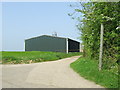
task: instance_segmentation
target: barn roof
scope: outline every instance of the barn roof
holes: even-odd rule
[[[45,36],[58,38],[64,39],[68,39],[78,42],[78,41],[68,38],[55,36],[45,35],[40,35],[42,36],[31,37],[33,38],[26,39],[24,40],[28,40],[40,37]],[[79,43],[80,43],[80,42],[79,41]]]

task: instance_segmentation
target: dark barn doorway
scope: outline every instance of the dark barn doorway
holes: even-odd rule
[[[69,39],[68,40],[68,52],[79,52],[80,50],[79,51],[80,47],[80,43],[76,41]]]

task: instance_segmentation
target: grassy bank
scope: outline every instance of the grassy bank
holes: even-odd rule
[[[79,52],[71,53],[65,54],[67,53],[53,52],[44,52],[36,51],[32,51],[30,52],[2,52],[2,64],[23,64],[34,63],[46,61],[51,61],[60,59],[69,57],[79,55],[81,54]]]
[[[114,74],[114,73],[107,70],[98,71],[98,66],[97,61],[88,59],[89,58],[79,58],[78,60],[72,63],[71,63],[70,67],[71,65],[71,69],[72,67],[74,71],[75,71],[85,78],[89,80],[93,81],[98,84],[107,88],[118,88],[118,74]]]
[[[2,62],[2,52],[0,50],[0,65]]]

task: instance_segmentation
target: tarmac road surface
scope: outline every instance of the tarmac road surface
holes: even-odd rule
[[[0,73],[0,80],[2,76],[2,89],[3,88],[103,88],[102,86],[95,84],[95,83],[85,79],[84,78],[80,76],[70,68],[70,63],[71,63],[78,59],[81,56],[75,56],[73,57],[67,58],[55,61],[44,62],[38,63],[27,64],[9,65],[1,65],[2,67],[2,75]]]

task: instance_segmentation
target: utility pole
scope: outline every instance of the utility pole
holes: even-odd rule
[[[99,62],[99,72],[102,68],[102,60],[103,48],[103,32],[104,28],[103,24],[101,24],[101,28],[100,37],[100,49]]]

